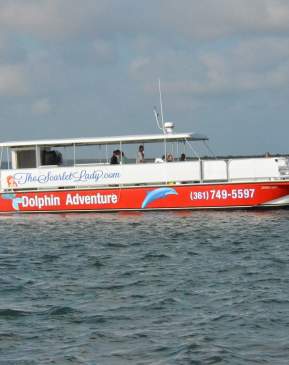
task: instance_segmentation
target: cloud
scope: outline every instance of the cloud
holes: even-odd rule
[[[5,96],[18,96],[26,94],[28,91],[28,85],[24,69],[22,66],[16,65],[0,65],[0,95]]]
[[[279,64],[289,59],[289,37],[281,37],[267,36],[265,37],[252,37],[244,41],[238,42],[235,43],[235,47],[232,49],[231,56],[235,65],[239,68],[249,68],[261,71],[268,68],[273,66],[275,64]]]
[[[132,61],[130,65],[130,71],[133,76],[137,78],[141,75],[142,75],[145,70],[146,70],[147,66],[150,66],[151,68],[151,59],[150,61],[149,57],[145,57],[141,58],[142,57],[132,60]]]
[[[200,56],[200,61],[204,66],[206,70],[204,80],[203,90],[209,92],[241,92],[252,91],[262,89],[273,89],[287,86],[289,81],[289,38],[265,37],[267,38],[257,38],[246,41],[237,42],[232,46],[226,50],[220,50],[217,52],[212,52],[205,53]]]
[[[132,61],[129,67],[131,77],[141,82],[145,91],[149,93],[154,93],[152,87],[159,76],[163,79],[163,86],[166,92],[173,94],[192,95],[223,95],[251,91],[256,91],[262,89],[271,90],[288,86],[289,82],[289,38],[281,37],[257,37],[232,43],[224,42],[217,48],[199,48],[193,53],[188,50],[162,50],[162,54],[156,54],[149,57],[138,57]]]
[[[51,110],[51,106],[50,102],[48,98],[40,98],[33,103],[31,109],[33,114],[38,115],[43,115],[48,114]]]
[[[147,0],[144,5],[132,0],[123,0],[119,2],[112,0],[85,0],[81,2],[77,0],[16,0],[12,2],[8,0],[2,0],[0,7],[0,28],[4,31],[18,31],[28,33],[36,37],[60,39],[82,34],[94,34],[100,37],[115,37],[121,34],[133,37],[138,34],[154,36],[170,37],[185,36],[191,39],[212,39],[237,34],[264,32],[283,32],[289,30],[289,5],[287,0],[178,0],[161,0],[157,1]]]
[[[103,63],[109,63],[113,62],[116,58],[116,51],[112,44],[102,39],[98,39],[93,41],[92,47],[93,53],[96,59],[96,62],[100,64]]]
[[[260,32],[273,31],[277,32],[289,30],[289,5],[287,0],[220,0],[216,1],[210,0],[194,1],[188,0],[184,0],[176,2],[173,0],[167,0],[165,9],[161,14],[163,24],[171,24],[171,28],[175,29],[187,36],[196,39],[200,39],[205,38],[209,39],[227,36],[234,34],[245,34]]]
[[[78,1],[74,0],[28,0],[24,2],[23,0],[16,0],[12,2],[7,0],[2,0],[0,7],[0,19],[1,29],[11,31],[25,32],[38,38],[52,38],[72,36],[84,26],[91,16],[90,10]]]
[[[45,87],[54,88],[63,86],[63,90],[67,90],[71,77],[78,78],[85,63],[88,72],[102,73],[95,66],[108,65],[112,64],[122,72],[128,68],[131,79],[140,81],[147,92],[154,86],[158,76],[167,81],[165,86],[170,93],[199,94],[218,94],[283,86],[288,82],[288,67],[287,63],[289,44],[285,34],[289,29],[289,5],[287,0],[181,0],[177,2],[173,0],[147,1],[145,5],[131,0],[124,0],[120,3],[112,0],[86,0],[81,3],[77,0],[3,0],[0,5],[0,29],[5,34],[13,34],[16,39],[19,34],[21,47],[27,47],[26,61],[25,67],[14,65],[10,58],[24,56],[13,51],[5,61],[10,63],[2,73],[2,93],[6,90],[19,89],[20,94],[27,90],[27,80],[39,91],[44,91]],[[276,33],[275,37],[265,37],[266,32]],[[15,75],[13,76],[7,67],[14,67]],[[3,79],[5,73],[11,79],[10,83]],[[196,41],[205,39],[207,47]],[[226,38],[235,35],[233,44],[231,38],[226,44]],[[29,41],[29,37],[39,39],[39,42]],[[51,39],[60,41],[57,47]],[[247,40],[239,41],[245,33]]]

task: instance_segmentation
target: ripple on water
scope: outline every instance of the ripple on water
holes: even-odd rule
[[[138,214],[91,214],[8,216],[0,216],[0,365],[67,364],[137,365],[154,364],[162,365],[209,364],[287,364],[289,356],[288,340],[289,336],[289,263],[288,244],[289,210],[273,211],[174,212]]]

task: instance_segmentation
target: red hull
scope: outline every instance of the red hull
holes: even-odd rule
[[[12,192],[0,194],[0,213],[15,212],[63,212],[86,211],[103,211],[136,210],[181,209],[222,208],[233,208],[289,205],[289,182],[265,182],[261,183],[215,184],[172,185],[153,187],[126,187],[124,188],[114,187],[103,189],[60,190],[35,192]]]

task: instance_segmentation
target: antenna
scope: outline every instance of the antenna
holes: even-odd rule
[[[162,96],[161,87],[161,83],[160,78],[158,79],[159,93],[160,104],[161,114],[161,119],[160,121],[159,114],[156,107],[153,108],[153,110],[157,124],[158,128],[165,134],[169,134],[173,133],[174,125],[174,123],[170,122],[164,122],[163,107]]]
[[[163,131],[163,129],[160,124],[159,118],[159,114],[156,107],[154,106],[153,110],[157,124],[158,128]]]
[[[160,104],[161,116],[162,129],[165,134],[164,129],[164,123],[163,108],[162,98],[161,87],[161,81],[159,77],[158,81],[159,91]]]

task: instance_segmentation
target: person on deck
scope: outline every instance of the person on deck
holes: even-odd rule
[[[136,163],[144,163],[144,146],[142,145],[140,145],[139,148],[136,160]]]
[[[180,157],[180,161],[186,161],[186,156],[183,152]]]
[[[118,148],[116,151],[115,149],[115,153],[117,158],[117,163],[120,164],[121,162],[121,152]]]
[[[110,164],[119,164],[118,155],[117,150],[114,150],[113,153],[112,158],[111,156]]]
[[[121,153],[121,158],[122,164],[126,164],[130,162],[129,161],[127,157],[125,155],[123,151]]]
[[[166,160],[168,162],[173,162],[173,155],[172,154],[168,154]]]

